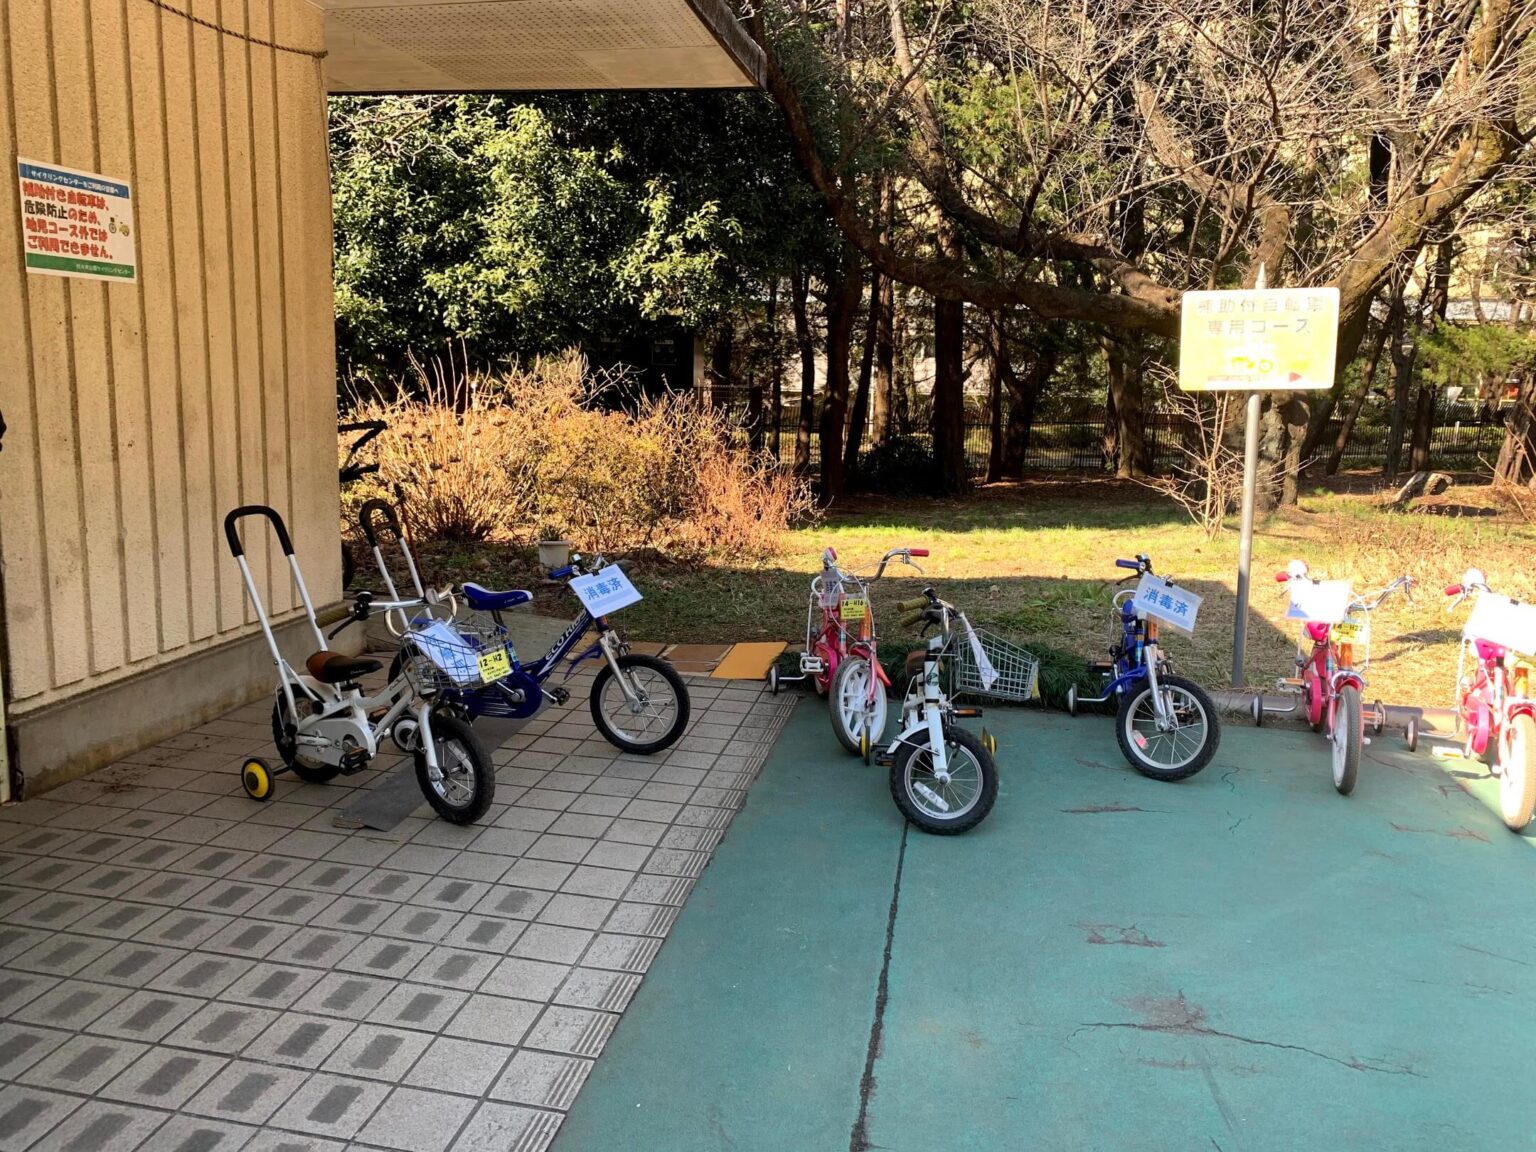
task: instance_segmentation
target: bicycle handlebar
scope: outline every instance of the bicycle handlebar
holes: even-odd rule
[[[919,623],[927,616],[927,609],[923,609],[918,609],[907,612],[901,619],[901,627],[910,627]]]
[[[898,602],[895,607],[902,612],[909,612],[926,608],[930,602],[928,596],[924,595],[907,600]]]

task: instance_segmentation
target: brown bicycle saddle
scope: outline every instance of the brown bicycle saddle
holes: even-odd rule
[[[380,661],[362,657],[354,657],[327,650],[322,650],[311,655],[305,663],[308,673],[321,683],[334,684],[348,683],[359,677],[378,670],[383,666]]]

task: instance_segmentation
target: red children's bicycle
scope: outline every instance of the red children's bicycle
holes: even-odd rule
[[[928,557],[928,549],[902,548],[885,553],[874,576],[864,578],[838,568],[835,549],[828,547],[822,554],[822,571],[812,580],[807,619],[805,648],[800,658],[800,676],[780,677],[776,666],[769,671],[770,691],[776,693],[781,683],[811,679],[818,693],[828,696],[834,734],[846,749],[868,757],[886,727],[888,678],[878,659],[869,585],[881,578],[892,560],[921,571],[912,557]]]
[[[1521,831],[1530,823],[1536,803],[1536,661],[1528,654],[1536,652],[1536,608],[1491,591],[1481,570],[1469,569],[1460,583],[1447,587],[1448,611],[1475,596],[1474,608],[1464,628],[1458,667],[1458,727],[1465,732],[1463,754],[1470,759],[1486,760],[1500,780],[1500,815],[1510,830]]]
[[[1296,660],[1300,675],[1281,679],[1280,687],[1300,691],[1302,699],[1285,708],[1265,706],[1262,695],[1254,697],[1251,715],[1260,726],[1266,714],[1294,712],[1303,705],[1313,730],[1327,734],[1331,745],[1333,785],[1340,794],[1347,796],[1355,789],[1366,722],[1362,700],[1366,683],[1364,673],[1370,661],[1370,614],[1399,588],[1411,599],[1412,578],[1402,575],[1373,595],[1355,597],[1347,581],[1329,581],[1312,575],[1304,561],[1294,560],[1275,579],[1290,586],[1291,595],[1287,618],[1303,622]],[[1386,710],[1379,700],[1372,707],[1371,726],[1378,735],[1386,726]],[[1417,748],[1418,719],[1411,715],[1404,734],[1410,751]]]

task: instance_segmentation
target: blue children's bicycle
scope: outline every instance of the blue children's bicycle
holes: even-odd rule
[[[563,661],[566,679],[586,660],[602,662],[591,689],[590,706],[594,723],[607,741],[627,753],[648,754],[666,749],[680,738],[689,720],[690,702],[685,682],[670,664],[655,657],[631,653],[607,615],[641,599],[619,567],[597,557],[587,563],[578,555],[565,567],[550,573],[552,580],[568,580],[584,609],[542,657],[527,664],[519,663],[502,617],[503,611],[532,601],[526,590],[493,591],[468,582],[452,593],[464,606],[451,621],[438,621],[430,634],[412,632],[413,647],[433,646],[434,668],[461,670],[462,674],[444,674],[438,686],[438,708],[456,712],[470,720],[480,716],[521,719],[533,716],[546,698],[560,704],[570,698],[564,687],[544,685]],[[377,498],[364,504],[359,513],[360,526],[393,599],[395,587],[378,540],[384,529],[396,539],[419,596],[428,599],[393,508]],[[398,746],[410,751],[415,735],[408,722],[393,733]],[[580,653],[570,655],[580,640],[595,627],[597,639]],[[429,599],[454,603],[452,598],[440,594]]]
[[[1103,695],[1081,699],[1073,686],[1067,692],[1067,710],[1075,715],[1078,704],[1097,704],[1117,699],[1116,736],[1123,755],[1138,772],[1155,779],[1174,782],[1196,774],[1210,762],[1220,743],[1220,730],[1215,705],[1205,690],[1193,682],[1172,673],[1171,661],[1158,645],[1159,620],[1192,633],[1201,598],[1171,581],[1155,577],[1149,557],[1141,554],[1133,560],[1116,559],[1116,566],[1133,570],[1121,583],[1138,579],[1138,587],[1122,589],[1113,597],[1119,634],[1111,649],[1111,660],[1090,666],[1107,681]]]

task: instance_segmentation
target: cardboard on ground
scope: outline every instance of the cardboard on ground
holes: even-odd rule
[[[1246,289],[1185,292],[1182,303],[1179,384],[1184,391],[1252,390],[1294,391],[1331,388],[1333,381],[1339,317],[1339,294],[1336,288]]]

